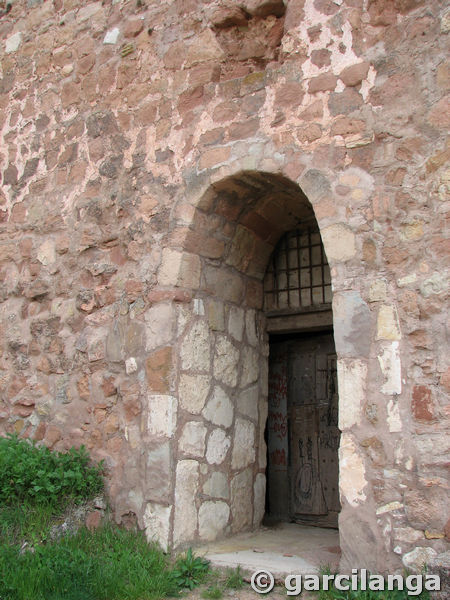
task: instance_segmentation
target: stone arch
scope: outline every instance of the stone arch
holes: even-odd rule
[[[231,175],[228,167],[216,171],[208,184],[195,182],[173,209],[175,226],[169,232],[158,273],[158,288],[152,296],[155,319],[170,345],[152,353],[146,363],[149,391],[147,420],[150,435],[164,436],[170,447],[166,458],[165,501],[147,502],[143,522],[149,538],[156,538],[165,546],[180,547],[225,536],[258,526],[264,514],[266,451],[263,437],[267,414],[267,387],[268,347],[262,303],[262,281],[269,258],[282,234],[305,222],[316,222],[315,211],[331,193],[332,186],[321,171],[312,168],[300,178],[300,185],[281,173],[242,169]],[[357,253],[358,242],[351,227],[338,214],[317,220],[331,270],[333,289],[334,335],[338,357],[339,413],[341,435],[339,484],[342,509],[339,517],[341,545],[346,564],[369,564],[377,526],[364,457],[359,449],[355,430],[360,424],[367,385],[373,324],[370,310],[354,284],[362,269]],[[156,480],[151,467],[147,488]],[[166,325],[159,319],[162,307]],[[356,526],[360,541],[354,542]]]
[[[188,295],[192,311],[187,308],[176,355],[178,414],[174,453],[176,476],[174,488],[173,545],[181,546],[197,539],[205,541],[258,526],[264,514],[266,453],[264,430],[267,417],[267,365],[268,345],[262,309],[262,281],[269,258],[282,234],[302,224],[316,222],[312,205],[299,186],[283,175],[252,170],[240,172],[210,184],[183,222],[171,232],[170,245],[164,250],[159,275],[160,286],[174,286]]]

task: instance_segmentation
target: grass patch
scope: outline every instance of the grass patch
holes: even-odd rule
[[[58,513],[52,506],[42,504],[37,506],[29,502],[25,502],[17,506],[5,505],[0,505],[0,545],[2,540],[7,541],[11,545],[23,544],[25,541],[32,546],[46,541],[49,535],[50,528],[54,523]]]
[[[206,581],[209,585],[201,592],[201,597],[207,600],[217,600],[223,597],[223,595],[231,590],[237,590],[244,587],[244,581],[240,567],[235,568],[227,568],[225,572],[215,570],[210,572]]]
[[[159,548],[148,544],[143,534],[124,530],[112,525],[107,525],[93,532],[83,528],[76,533],[21,553],[18,546],[4,545],[0,546],[0,598],[14,600],[152,600],[176,593],[178,589],[172,568],[167,558]]]
[[[230,589],[241,589],[244,585],[244,581],[240,566],[239,566],[234,569],[232,568],[228,568],[225,573],[225,577],[224,584],[225,588]]]
[[[217,585],[213,585],[209,586],[202,591],[201,596],[203,598],[207,600],[218,600],[223,597],[224,588],[219,585],[215,584]]]
[[[330,586],[329,590],[322,590],[312,593],[320,600],[409,600],[413,598],[420,600],[430,600],[430,594],[428,590],[423,589],[420,594],[409,595],[406,585],[403,590],[398,589],[388,590],[373,590],[369,589],[365,590],[358,589],[345,591],[336,589],[333,582]],[[321,575],[332,575],[330,567],[323,567],[320,572]],[[403,578],[405,583],[408,574],[404,573]],[[370,573],[367,573],[367,579],[370,580]],[[362,587],[359,581],[358,588]],[[386,587],[388,581],[385,579]]]
[[[155,600],[179,593],[182,588],[191,589],[206,579],[209,569],[208,560],[194,556],[190,550],[173,564],[157,545],[148,544],[143,533],[123,530],[112,524],[105,524],[93,532],[83,527],[74,532],[59,531],[57,537],[51,533],[54,526],[63,523],[63,515],[99,493],[103,489],[102,464],[92,465],[85,449],[71,449],[66,453],[54,452],[16,436],[0,437],[0,600]]]

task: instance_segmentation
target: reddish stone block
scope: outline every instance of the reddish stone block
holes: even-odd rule
[[[408,339],[415,348],[428,349],[432,348],[432,341],[430,337],[425,329],[417,329],[409,334]]]
[[[28,417],[33,413],[35,404],[33,403],[29,405],[25,405],[26,400],[22,400],[22,401],[14,406],[13,410],[13,414],[19,416],[23,418],[27,418]]]
[[[34,440],[37,441],[41,441],[44,439],[46,430],[46,424],[42,421],[37,427],[34,436]]]
[[[147,358],[145,368],[146,368],[147,380],[149,388],[152,392],[163,393],[170,391],[170,375],[172,367],[172,347],[166,347],[154,352]]]
[[[95,63],[95,55],[88,55],[83,57],[78,61],[77,65],[77,69],[80,74],[84,75],[90,71],[93,67]]]
[[[123,32],[124,37],[128,38],[132,38],[136,37],[143,31],[144,25],[144,19],[138,18],[131,18],[126,22],[124,27]]]
[[[301,104],[304,96],[304,84],[295,82],[284,83],[276,92],[275,97],[275,105],[282,108],[287,107],[293,108]]]
[[[110,261],[119,266],[125,265],[127,261],[127,257],[124,254],[121,247],[118,245],[112,248],[109,253]]]
[[[325,66],[330,66],[331,62],[331,52],[324,48],[317,50],[313,50],[311,53],[311,62],[318,67],[321,68]]]
[[[329,72],[310,79],[308,90],[312,94],[319,92],[328,91],[334,91],[337,83],[337,77],[333,73]]]
[[[391,0],[369,0],[368,9],[371,24],[375,26],[387,26],[396,23],[397,19],[397,13],[395,5]]]
[[[431,156],[426,163],[426,169],[427,173],[432,173],[434,172],[444,165],[450,163],[450,147],[442,151],[439,151]]]
[[[216,165],[227,161],[230,156],[231,152],[231,148],[228,146],[224,147],[212,148],[204,152],[201,157],[199,163],[200,168],[203,169],[210,168]]]
[[[444,388],[445,390],[450,392],[450,367],[448,367],[446,371],[442,374],[440,379],[440,383]]]
[[[396,73],[388,78],[383,84],[373,89],[370,94],[369,101],[375,105],[388,105],[393,102],[400,100],[407,94],[414,91],[415,84],[413,75],[405,73]]]
[[[213,120],[220,123],[232,120],[236,115],[239,111],[239,103],[235,100],[231,100],[217,105],[213,112]]]
[[[18,180],[18,173],[17,169],[14,165],[10,164],[5,170],[3,173],[3,184],[6,185],[12,185],[10,186],[16,185],[16,184]]]
[[[49,424],[47,428],[46,433],[44,440],[46,445],[50,448],[52,448],[58,441],[62,439],[62,434],[59,428],[51,424]]]
[[[20,223],[24,223],[26,218],[27,210],[25,202],[16,202],[13,206],[11,210],[10,218],[10,222],[19,224]]]
[[[431,395],[431,390],[427,386],[421,385],[416,385],[413,389],[411,409],[412,408],[413,417],[417,420],[424,421],[433,421],[433,405]]]
[[[235,5],[223,5],[214,9],[211,13],[209,17],[211,24],[219,29],[223,29],[235,26],[245,26],[247,23],[247,15],[241,8]]]
[[[343,136],[361,133],[365,130],[366,126],[365,122],[361,120],[357,119],[352,119],[348,117],[338,117],[334,122],[331,127],[331,135],[334,136],[340,135]]]
[[[114,376],[111,376],[107,377],[103,377],[103,378],[101,386],[105,397],[110,397],[116,394],[117,392],[117,388],[115,384],[115,380]]]
[[[33,241],[32,238],[22,238],[19,243],[19,248],[23,259],[24,258],[30,258],[31,256],[32,249],[33,245]]]
[[[102,518],[102,514],[101,512],[97,510],[93,510],[87,515],[85,523],[87,528],[91,531],[97,530],[99,526],[100,526]]]
[[[428,121],[434,126],[439,129],[450,126],[450,94],[440,99],[431,110],[428,115]]]
[[[386,181],[390,184],[396,186],[400,186],[402,183],[406,174],[406,168],[402,167],[389,171],[386,177]]]
[[[133,302],[141,295],[144,288],[142,281],[130,279],[125,282],[125,289],[127,296],[128,301]]]
[[[80,86],[73,82],[69,82],[62,86],[61,95],[61,102],[63,107],[66,108],[73,104],[80,102]]]
[[[322,129],[320,125],[316,123],[311,124],[306,127],[302,128],[297,131],[296,135],[300,143],[310,143],[318,139],[322,136]]]
[[[365,62],[363,62],[350,66],[342,70],[339,77],[347,87],[353,87],[358,85],[366,78],[369,68],[369,63]]]
[[[339,10],[339,6],[331,0],[314,0],[314,8],[319,12],[327,16],[331,16],[335,14]]]
[[[90,379],[88,375],[84,374],[78,379],[77,384],[77,388],[80,399],[81,397],[84,401],[89,399],[91,394],[90,385]]]
[[[157,114],[157,108],[158,106],[156,102],[150,102],[145,105],[137,111],[136,116],[136,120],[139,124],[144,125],[149,125],[153,124],[156,118]]]
[[[203,85],[200,85],[192,89],[187,90],[180,95],[178,102],[178,110],[182,115],[188,111],[193,109],[203,103],[204,89]]]
[[[141,413],[142,408],[139,398],[130,398],[123,401],[123,407],[125,415],[127,422],[130,422]]]
[[[254,136],[257,132],[259,128],[259,119],[251,119],[239,123],[235,123],[230,126],[229,131],[229,140],[236,140],[243,139]]]
[[[250,15],[265,18],[271,15],[278,17],[283,16],[286,10],[285,3],[281,0],[244,0],[243,5],[245,9]]]
[[[153,290],[148,294],[147,298],[148,302],[152,304],[160,302],[167,300],[171,300],[178,303],[189,303],[192,299],[192,293],[186,291],[180,290],[175,290],[171,291],[167,290]]]

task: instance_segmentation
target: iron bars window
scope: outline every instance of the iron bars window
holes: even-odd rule
[[[284,309],[299,309],[330,304],[332,299],[330,270],[326,257],[319,230],[315,228],[309,227],[290,231],[283,236],[274,251],[267,269],[264,281],[264,289],[265,311]]]

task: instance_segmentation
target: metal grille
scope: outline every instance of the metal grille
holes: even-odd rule
[[[292,230],[284,235],[274,251],[265,276],[264,285],[265,309],[269,311],[279,309],[295,309],[311,307],[330,303],[332,298],[330,271],[318,229],[312,228]]]

